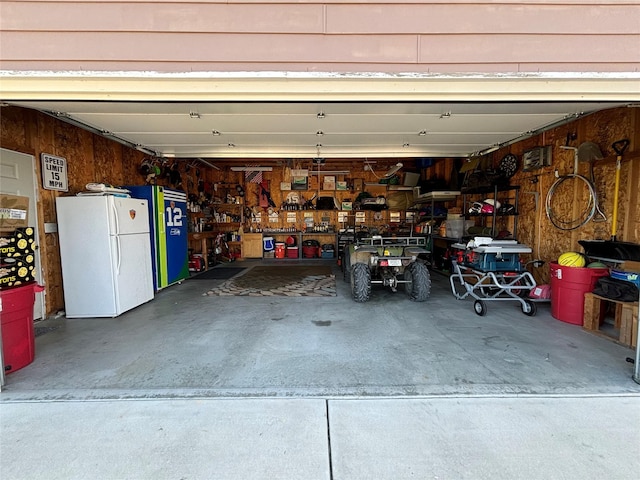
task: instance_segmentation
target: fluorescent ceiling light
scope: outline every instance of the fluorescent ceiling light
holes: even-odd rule
[[[230,168],[232,172],[233,171],[272,171],[274,167],[263,167],[259,166],[251,167],[237,167],[235,166]]]

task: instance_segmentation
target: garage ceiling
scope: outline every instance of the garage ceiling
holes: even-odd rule
[[[363,101],[359,102],[199,102],[19,101],[12,104],[41,110],[152,154],[165,157],[186,158],[228,159],[240,162],[254,158],[285,158],[468,157],[527,137],[554,126],[596,111],[625,105],[620,102],[410,102]]]

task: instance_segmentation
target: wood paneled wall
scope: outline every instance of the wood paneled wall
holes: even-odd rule
[[[621,108],[596,113],[495,152],[489,157],[488,162],[496,165],[505,154],[511,152],[521,158],[523,152],[535,146],[552,145],[552,166],[525,173],[520,169],[512,179],[512,184],[521,186],[517,239],[535,249],[532,257],[554,262],[560,254],[569,250],[582,251],[578,239],[608,239],[611,234],[615,169],[615,155],[611,147],[613,142],[625,138],[631,142],[622,162],[617,239],[640,244],[640,108]],[[103,182],[117,185],[144,184],[144,177],[137,172],[144,154],[35,111],[12,107],[2,107],[0,118],[0,147],[36,156],[37,174],[40,180],[39,159],[42,152],[66,158],[68,162],[70,194],[83,190],[88,182]],[[546,195],[556,178],[554,173],[564,174],[573,171],[573,152],[559,148],[564,145],[577,146],[586,141],[597,143],[605,157],[593,165],[602,208],[609,219],[605,223],[590,222],[577,230],[565,231],[555,228],[547,218],[544,207]],[[56,222],[55,197],[61,193],[39,189],[38,210],[43,276],[47,288],[46,305],[47,315],[64,308],[57,234],[43,234],[45,222]],[[200,165],[201,177],[206,182],[244,183],[247,206],[256,205],[257,189],[256,184],[245,184],[242,172],[231,172],[228,165],[215,161],[223,167],[220,171]],[[454,187],[461,160],[442,159],[420,172],[423,180],[441,179],[444,185]],[[365,173],[362,160],[329,161],[323,169],[350,170],[343,178],[362,178],[373,183],[377,180],[369,173]],[[279,183],[287,179],[285,160],[275,164],[274,172],[266,172],[264,178],[271,181],[274,202],[279,206],[288,192],[279,191]],[[533,272],[540,283],[549,283],[548,264]],[[192,172],[183,174],[185,189],[197,188],[197,180]],[[397,160],[379,160],[374,168],[378,175]],[[357,192],[335,192],[338,199],[355,198]],[[308,192],[302,192],[308,196],[317,190],[317,176],[313,178]],[[579,163],[579,173],[589,176],[589,164]],[[158,183],[168,185],[168,180],[163,179]],[[568,203],[581,199],[567,198]],[[409,170],[411,164],[403,159]]]
[[[0,145],[4,148],[35,156],[37,182],[39,186],[37,210],[40,236],[39,243],[42,267],[42,277],[46,287],[46,311],[48,315],[64,309],[63,284],[62,279],[58,238],[56,233],[44,234],[44,223],[57,223],[55,198],[66,193],[46,190],[41,187],[40,156],[42,152],[62,157],[67,159],[69,187],[69,194],[74,194],[85,189],[86,184],[92,182],[102,182],[116,185],[131,184],[140,184],[144,178],[136,172],[143,158],[142,153],[117,143],[35,111],[12,107],[2,107],[0,113]],[[90,259],[87,259],[87,268],[90,268]]]
[[[583,251],[579,240],[603,240],[611,238],[616,156],[611,144],[622,139],[628,139],[630,144],[623,157],[618,207],[617,240],[640,243],[640,108],[620,108],[595,113],[493,153],[490,160],[495,166],[506,153],[514,153],[521,159],[523,152],[537,146],[552,145],[552,165],[538,170],[523,173],[521,164],[519,171],[511,180],[512,184],[521,186],[517,239],[535,249],[532,257],[542,259],[548,262],[556,260],[561,253],[568,251]],[[574,152],[560,148],[567,145],[577,147],[584,142],[594,142],[600,149],[605,158],[594,163],[594,177],[600,205],[607,218],[604,222],[591,221],[578,229],[565,231],[556,228],[548,219],[545,210],[545,201],[550,188],[556,180],[556,172],[561,175],[574,172]],[[534,272],[538,282],[549,283],[549,269],[548,264]],[[567,195],[565,202],[581,209],[587,199]],[[589,163],[578,162],[578,173],[590,178]]]

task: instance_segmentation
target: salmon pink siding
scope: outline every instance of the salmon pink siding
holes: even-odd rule
[[[444,73],[461,72],[640,72],[640,2],[628,0],[604,3],[589,0],[413,1],[285,1],[253,0],[220,2],[200,0],[178,1],[145,1],[95,0],[75,1],[28,0],[0,2],[0,68],[4,70],[64,70],[191,72],[196,71],[219,72],[239,71],[396,72]]]

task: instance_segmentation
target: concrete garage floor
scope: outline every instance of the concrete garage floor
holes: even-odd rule
[[[474,315],[471,301],[455,301],[447,277],[434,273],[431,299],[425,303],[411,303],[403,293],[375,287],[370,303],[355,304],[336,266],[336,297],[225,297],[205,295],[225,280],[189,280],[158,293],[153,301],[114,319],[53,319],[37,324],[51,331],[36,338],[36,361],[9,376],[2,392],[0,470],[3,479],[43,478],[252,478],[351,479],[386,478],[637,478],[640,467],[640,386],[632,381],[633,366],[625,361],[634,351],[550,317],[550,304],[539,304],[537,317],[524,316],[516,302],[489,302],[486,317]],[[249,268],[261,262],[246,262],[232,264]]]

